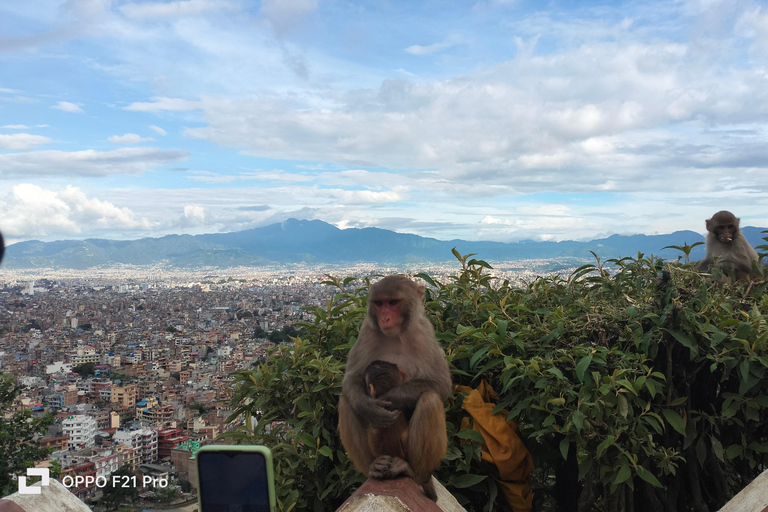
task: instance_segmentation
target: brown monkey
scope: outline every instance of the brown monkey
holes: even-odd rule
[[[393,424],[384,428],[377,428],[370,426],[368,430],[368,445],[375,459],[383,454],[405,459],[407,455],[408,433],[408,421],[404,410],[400,412]],[[384,396],[387,392],[403,383],[407,375],[393,363],[377,360],[369,364],[365,372],[365,380],[370,396],[376,398]]]
[[[383,456],[397,457],[403,460],[407,459],[407,450],[409,434],[407,417],[411,415],[412,411],[400,411],[393,424],[385,428],[368,427],[368,443],[374,459]],[[391,362],[377,360],[368,365],[365,372],[365,380],[370,396],[374,398],[382,397],[386,398],[386,393],[403,383],[407,377],[404,371]],[[422,486],[426,495],[435,502],[437,497],[433,482],[430,477]],[[409,470],[404,474],[410,478],[415,479],[413,472]]]
[[[741,233],[739,227],[740,219],[734,216],[731,212],[723,210],[713,215],[711,219],[706,219],[706,227],[708,232],[706,240],[706,254],[697,267],[700,270],[708,270],[711,265],[715,264],[733,275],[734,279],[745,280],[752,272],[752,262],[758,260],[758,256],[755,250],[747,241]]]
[[[404,276],[398,275],[384,278],[370,287],[367,313],[360,330],[357,341],[349,352],[339,405],[339,427],[342,443],[357,469],[367,476],[381,480],[409,474],[420,486],[431,481],[431,474],[446,454],[447,440],[443,403],[452,392],[450,372],[443,352],[436,340],[433,327],[424,314],[422,299],[424,288]],[[375,456],[369,445],[367,431],[369,427],[382,428],[391,426],[404,409],[413,409],[408,430],[408,444],[405,458],[387,455]],[[369,364],[377,359],[393,363],[405,372],[406,378],[402,384],[392,389],[383,397],[373,397],[368,394],[364,375]]]

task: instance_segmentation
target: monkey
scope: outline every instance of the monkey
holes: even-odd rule
[[[713,215],[711,219],[706,219],[706,226],[708,233],[706,239],[706,256],[698,264],[697,269],[706,271],[714,264],[733,274],[735,280],[747,280],[752,272],[752,262],[758,260],[758,256],[755,250],[747,241],[741,233],[739,227],[740,219],[734,216],[731,212],[723,210]]]
[[[393,424],[385,428],[368,427],[368,441],[373,457],[388,456],[406,459],[409,434],[408,427],[408,419],[413,412],[404,410],[398,415]],[[369,395],[374,398],[384,396],[386,399],[386,393],[403,383],[407,377],[406,373],[395,364],[385,361],[377,360],[369,364],[365,372],[365,379]],[[437,495],[431,478],[422,485],[425,494],[433,501],[437,501]],[[412,471],[406,471],[405,475],[415,480]]]
[[[368,439],[369,447],[375,459],[383,454],[405,459],[407,455],[408,431],[408,421],[406,411],[400,411],[393,424],[385,428],[368,427]],[[387,392],[403,383],[407,376],[404,371],[400,369],[394,363],[378,360],[369,364],[365,372],[365,381],[368,388],[368,395],[374,398],[385,396]]]
[[[356,468],[367,477],[385,479],[406,475],[422,486],[431,481],[431,475],[444,458],[447,448],[447,435],[443,402],[452,394],[451,375],[445,356],[435,337],[434,329],[424,312],[422,301],[424,287],[401,275],[386,276],[370,287],[366,314],[355,343],[349,351],[339,404],[339,431],[343,446]],[[374,454],[368,442],[368,427],[382,429],[393,425],[401,411],[413,410],[408,427],[408,440],[405,457]],[[402,384],[391,389],[383,396],[370,396],[365,379],[366,368],[375,360],[389,361],[404,371],[406,376]],[[430,492],[428,483],[424,493]],[[435,501],[436,496],[427,496]]]

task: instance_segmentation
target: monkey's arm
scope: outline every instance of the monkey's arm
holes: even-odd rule
[[[703,258],[698,264],[696,268],[700,271],[704,271],[708,270],[713,261],[711,258]]]
[[[381,398],[391,404],[390,408],[394,410],[399,410],[413,408],[421,395],[427,391],[435,391],[444,402],[451,393],[451,388],[450,381],[446,382],[442,382],[428,379],[412,379],[405,382],[401,385],[384,394]]]

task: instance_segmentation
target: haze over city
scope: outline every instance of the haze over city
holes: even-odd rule
[[[742,218],[742,225],[767,226],[768,11],[763,3],[711,1],[593,3],[509,1],[447,2],[332,2],[308,0],[131,2],[102,0],[38,0],[0,4],[0,229],[8,241],[138,237],[237,231],[294,218],[320,219],[340,227],[378,227],[436,238],[499,241],[589,239],[617,233],[668,233],[686,228],[704,233],[704,220],[719,209],[729,209]]]

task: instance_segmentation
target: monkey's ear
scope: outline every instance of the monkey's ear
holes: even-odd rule
[[[419,296],[419,297],[423,297],[425,288],[423,284],[419,284],[418,286],[417,284],[417,292]]]
[[[710,223],[711,219],[706,219],[705,224],[707,231],[710,231]]]
[[[372,398],[376,398],[376,392],[373,384],[368,384],[369,388],[369,394]]]
[[[398,368],[401,376],[402,381],[404,382],[407,378],[407,374],[402,368]]]

